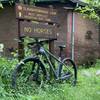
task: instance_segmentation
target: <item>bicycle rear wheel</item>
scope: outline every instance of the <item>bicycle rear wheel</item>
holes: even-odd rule
[[[15,68],[12,75],[12,87],[16,87],[17,84],[18,87],[22,87],[28,85],[25,83],[29,83],[35,81],[40,84],[42,80],[44,81],[46,79],[47,75],[46,70],[44,66],[40,60],[38,59],[40,58],[34,57],[30,57],[23,59]]]
[[[75,61],[70,60],[72,59],[66,58],[62,61],[63,65],[62,63],[61,66],[59,68],[59,76],[61,80],[65,80],[69,83],[73,85],[76,85],[77,79],[77,67],[74,62]]]

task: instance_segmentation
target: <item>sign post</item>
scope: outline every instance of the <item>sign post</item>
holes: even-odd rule
[[[57,11],[55,9],[51,8],[46,8],[33,6],[29,5],[21,4],[16,4],[16,18],[18,21],[18,35],[20,42],[19,41],[18,46],[19,50],[18,48],[19,59],[20,61],[23,57],[24,59],[24,44],[23,44],[24,42],[23,37],[26,36],[38,38],[44,38],[52,40],[52,41],[49,42],[49,48],[50,52],[54,53],[54,39],[58,38],[56,36],[56,26],[53,24],[56,24],[57,20]],[[51,25],[48,23],[52,23],[52,25]],[[34,23],[34,21],[36,22],[38,23]]]
[[[50,39],[54,38],[52,39],[57,38],[55,32],[56,29],[55,26],[51,25],[48,25],[44,23],[39,22],[25,21],[21,21],[20,24],[20,36],[22,37],[26,36],[38,38],[46,38]]]
[[[24,58],[24,43],[23,45],[24,41],[22,37],[21,39],[20,30],[20,20],[18,19],[17,23],[18,21],[18,59],[19,61]]]
[[[27,20],[31,20],[45,22],[51,22],[56,23],[57,21],[57,11],[55,9],[47,8],[33,6],[29,5],[31,6],[23,4],[22,4],[16,4],[16,18],[21,19]]]

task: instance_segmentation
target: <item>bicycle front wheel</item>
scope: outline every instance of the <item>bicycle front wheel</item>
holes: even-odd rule
[[[44,66],[40,60],[38,59],[40,58],[34,57],[30,57],[23,59],[15,68],[12,75],[12,87],[16,88],[14,87],[18,86],[20,88],[27,85],[27,83],[29,83],[35,81],[40,84],[42,80],[45,80],[47,75],[46,74],[46,70]]]
[[[76,85],[77,79],[77,67],[74,62],[74,61],[68,58],[65,58],[62,62],[61,66],[59,68],[59,76],[61,80],[65,80],[69,83],[75,85]]]

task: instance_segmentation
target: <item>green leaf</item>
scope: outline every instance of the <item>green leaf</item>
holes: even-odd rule
[[[0,8],[3,8],[3,6],[0,2]]]

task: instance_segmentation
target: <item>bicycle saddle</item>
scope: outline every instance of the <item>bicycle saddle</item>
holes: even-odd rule
[[[62,48],[66,48],[66,45],[60,45],[57,47]]]

